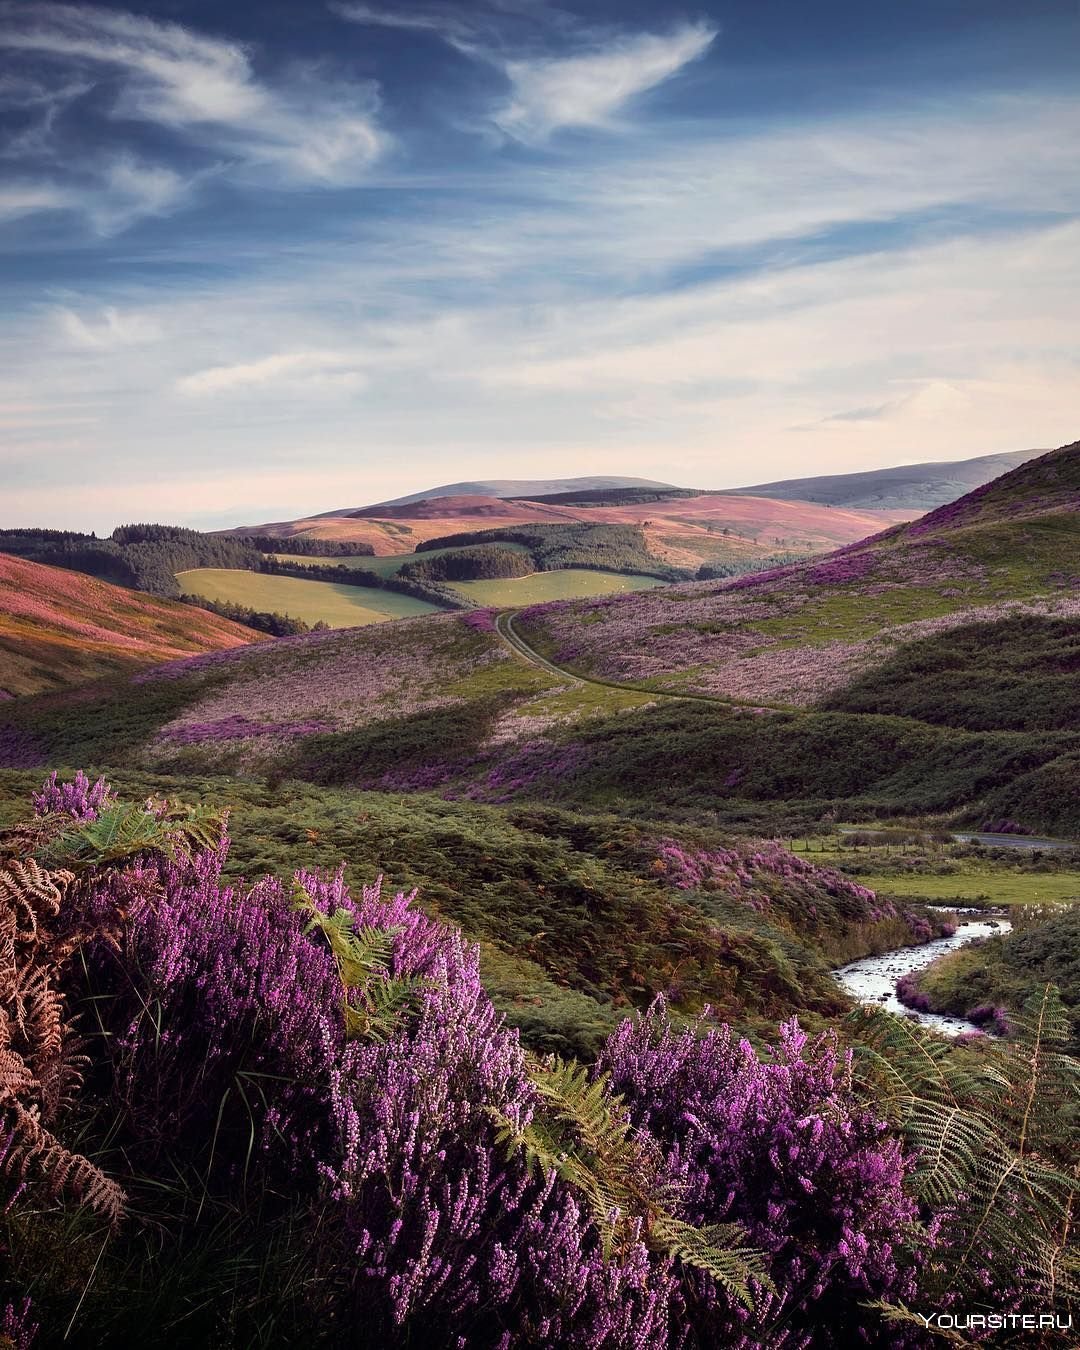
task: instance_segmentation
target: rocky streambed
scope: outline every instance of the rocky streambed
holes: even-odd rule
[[[895,949],[879,955],[859,959],[833,972],[836,980],[849,996],[862,1003],[881,1006],[894,1013],[912,1018],[950,1037],[981,1029],[965,1019],[949,1015],[915,1011],[904,1006],[896,995],[896,982],[904,975],[924,969],[940,956],[979,939],[1008,932],[1012,928],[1008,920],[995,914],[979,913],[979,918],[963,915],[954,936],[937,938],[926,944]]]

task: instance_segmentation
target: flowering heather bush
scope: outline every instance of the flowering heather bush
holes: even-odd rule
[[[199,1189],[234,1206],[293,1207],[299,1241],[315,1263],[312,1318],[336,1345],[360,1328],[377,1343],[479,1347],[569,1346],[661,1350],[665,1347],[838,1344],[858,1326],[882,1344],[900,1343],[857,1306],[868,1297],[911,1299],[916,1258],[902,1256],[915,1210],[902,1189],[908,1165],[895,1138],[851,1096],[850,1065],[829,1037],[811,1041],[791,1022],[764,1063],[726,1028],[674,1030],[662,1002],[611,1036],[592,1084],[594,1117],[581,1139],[622,1138],[616,1091],[626,1096],[634,1155],[674,1221],[737,1224],[765,1257],[775,1293],[758,1280],[753,1307],[746,1307],[699,1264],[677,1257],[632,1213],[618,1220],[618,1243],[610,1247],[586,1192],[558,1170],[531,1168],[495,1134],[497,1121],[514,1139],[551,1137],[557,1157],[565,1158],[565,1116],[552,1115],[535,1066],[493,1008],[480,980],[477,952],[456,933],[415,910],[410,894],[383,900],[378,884],[353,895],[342,875],[298,871],[290,888],[268,877],[249,885],[222,886],[229,839],[190,850],[138,851],[121,863],[91,867],[79,887],[84,913],[110,912],[114,931],[85,954],[95,1024],[93,1081],[101,1114],[111,1104],[113,1157],[145,1177],[196,1175]],[[50,779],[38,797],[51,818],[59,808],[84,821],[109,800],[107,787],[81,778],[72,785]],[[763,862],[694,858],[686,866],[755,870]]]
[[[873,551],[867,550],[862,552],[849,552],[829,559],[812,567],[807,576],[807,580],[812,584],[825,586],[843,584],[860,581],[876,570],[877,556]]]
[[[834,869],[808,861],[771,841],[754,846],[711,849],[690,849],[671,839],[661,839],[656,846],[656,860],[651,870],[683,890],[719,890],[764,913],[774,909],[777,916],[815,928],[827,918],[847,925],[897,919],[897,912],[892,902]],[[904,914],[909,925],[915,916]]]
[[[994,1034],[1000,1036],[1005,1036],[1009,1034],[1010,1028],[1008,1010],[1000,1005],[986,1004],[981,1004],[967,1010],[966,1018],[979,1028],[985,1027]]]
[[[769,1254],[768,1269],[778,1292],[767,1302],[766,1323],[776,1326],[775,1340],[743,1310],[718,1298],[715,1288],[694,1279],[689,1313],[699,1344],[720,1347],[851,1345],[871,1333],[874,1322],[858,1305],[875,1297],[909,1300],[916,1291],[916,1268],[902,1244],[912,1238],[917,1209],[903,1187],[910,1164],[881,1121],[859,1106],[852,1091],[851,1052],[842,1053],[832,1035],[810,1040],[794,1021],[781,1027],[778,1045],[762,1063],[746,1040],[737,1041],[727,1027],[674,1029],[661,1000],[643,1016],[625,1021],[611,1037],[599,1064],[629,1104],[634,1121],[661,1142],[672,1182],[682,1190],[687,1216],[697,1223],[739,1222],[753,1244]]]
[[[0,1347],[12,1350],[29,1350],[36,1337],[39,1328],[37,1323],[31,1320],[31,1301],[25,1298],[18,1307],[8,1302],[0,1316]]]
[[[896,983],[896,991],[899,1001],[905,1006],[920,1012],[932,1012],[931,1003],[928,995],[919,988],[918,979],[918,972],[909,972],[898,979]]]
[[[465,614],[462,621],[471,629],[478,632],[492,633],[496,631],[496,626],[495,622],[497,611],[493,609],[479,609]]]
[[[111,802],[110,789],[101,777],[92,786],[84,772],[80,769],[71,783],[58,784],[56,771],[52,772],[46,780],[41,790],[31,795],[35,814],[42,816],[51,813],[61,813],[83,822],[96,820],[99,810]]]

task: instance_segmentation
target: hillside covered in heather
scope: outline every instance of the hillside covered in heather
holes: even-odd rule
[[[602,1350],[845,1350],[853,1338],[882,1350],[923,1350],[912,1309],[958,1298],[1026,1314],[1052,1298],[1071,1309],[1070,1170],[1076,1163],[1074,891],[1080,883],[1080,750],[1076,546],[1080,446],[1056,452],[928,516],[816,560],[722,584],[678,582],[622,598],[442,613],[266,640],[204,612],[13,558],[3,564],[53,588],[56,633],[92,654],[104,617],[205,622],[218,641],[125,653],[125,665],[71,671],[72,684],[0,702],[0,940],[7,1196],[0,1220],[0,1331],[22,1350],[77,1344],[122,1350],[151,1326],[163,1346],[355,1345],[358,1324],[385,1345]],[[972,1022],[958,1043],[852,998],[837,968],[962,941],[956,889],[1015,903],[1015,937],[957,949],[896,987],[915,1009],[940,1007]],[[952,837],[959,827],[1060,834],[1047,853],[970,848]],[[419,551],[444,566],[453,549]]]
[[[627,597],[533,607],[520,615],[516,626],[557,664],[608,679],[771,704],[810,706],[889,659],[897,649],[955,627],[1029,614],[1074,621],[1080,614],[1080,446],[1077,442],[1034,460],[907,525],[900,525],[825,558],[748,576],[729,583],[680,586]]]
[[[154,665],[182,656],[249,645],[261,639],[253,630],[202,610],[146,595],[74,572],[0,554],[0,695],[11,697],[80,683],[106,675]]]
[[[765,821],[768,810],[806,820],[827,813],[945,814],[967,824],[1010,817],[1036,830],[1071,833],[1080,827],[1073,763],[1080,736],[1069,710],[1077,705],[1076,626],[1080,450],[1067,446],[910,525],[895,528],[828,558],[722,583],[678,583],[631,595],[531,607],[513,616],[514,631],[532,644],[533,660],[510,643],[490,611],[424,616],[369,628],[314,633],[243,649],[182,658],[156,670],[42,701],[20,700],[0,712],[0,735],[19,748],[18,765],[66,760],[176,772],[272,774],[338,787],[440,794],[496,803],[539,797],[607,808],[624,801]]]
[[[896,1350],[925,1343],[911,1309],[958,1296],[1029,1316],[1070,1277],[1069,1211],[1074,1062],[1060,1052],[1064,1016],[1052,990],[1036,996],[1017,1035],[945,1058],[931,1036],[873,1009],[813,1035],[793,1016],[752,1044],[711,1009],[680,1017],[682,956],[664,994],[636,986],[584,1063],[534,1050],[494,1007],[478,949],[407,894],[312,867],[229,884],[230,831],[221,811],[153,796],[128,802],[102,780],[50,775],[0,836],[0,1024],[4,1031],[5,1190],[0,1331],[18,1350],[67,1342],[108,1350],[147,1342],[173,1347],[304,1344],[334,1350],[357,1345],[357,1327],[380,1344],[503,1349],[560,1345],[590,1350],[760,1350],[784,1341],[835,1350],[857,1343]],[[669,838],[651,846],[660,884],[758,914],[796,917],[800,904],[869,925],[890,920],[867,890],[777,852],[687,849]],[[666,930],[676,959],[693,947],[687,923]],[[1041,1344],[1066,1345],[1056,1319]],[[952,1145],[956,1129],[980,1149]]]

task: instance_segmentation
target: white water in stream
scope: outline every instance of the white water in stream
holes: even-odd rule
[[[949,1037],[979,1029],[963,1018],[911,1010],[901,1004],[895,993],[895,983],[904,974],[924,969],[938,957],[978,939],[1009,932],[1012,926],[1007,919],[993,917],[961,921],[955,936],[938,938],[924,945],[901,948],[855,961],[835,971],[834,976],[842,988],[856,1001],[883,1007],[892,1012],[912,1018]]]

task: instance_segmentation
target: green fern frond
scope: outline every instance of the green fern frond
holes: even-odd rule
[[[380,929],[369,926],[356,928],[354,912],[340,907],[330,915],[320,909],[299,881],[294,884],[293,907],[307,917],[304,933],[320,932],[325,939],[335,960],[343,990],[342,1008],[347,1038],[385,1041],[416,1006],[423,990],[430,982],[418,976],[391,976],[394,940],[403,928]]]
[[[744,1233],[735,1225],[720,1225],[702,1230],[676,1217],[668,1207],[676,1199],[664,1181],[658,1145],[634,1128],[621,1098],[611,1092],[607,1075],[594,1076],[576,1061],[526,1055],[526,1067],[538,1097],[532,1119],[523,1127],[496,1110],[491,1111],[497,1141],[511,1157],[520,1156],[528,1172],[557,1177],[576,1191],[594,1223],[605,1260],[613,1259],[628,1241],[645,1240],[652,1249],[712,1276],[748,1308],[753,1306],[753,1284],[764,1290],[772,1288],[762,1256],[744,1244]]]
[[[144,806],[114,802],[102,807],[94,821],[74,822],[50,835],[37,850],[37,856],[44,862],[62,860],[64,866],[75,872],[94,866],[103,866],[129,859],[140,854],[151,853],[177,860],[190,857],[199,850],[216,848],[220,841],[225,818],[222,812],[200,805],[192,807],[173,806],[157,814]]]
[[[857,1080],[872,1106],[888,1115],[902,1132],[917,1161],[910,1182],[919,1198],[943,1217],[950,1259],[940,1276],[953,1292],[978,1289],[988,1265],[1003,1289],[1015,1282],[1018,1259],[1023,1259],[1025,1295],[1033,1309],[1053,1297],[1059,1306],[1077,1298],[1080,1258],[1071,1235],[1071,1219],[1080,1186],[1078,1114],[1080,1110],[1080,1063],[1063,1051],[1070,1025],[1057,990],[1047,985],[1013,1020],[1013,1033],[1003,1041],[985,1041],[977,1054],[959,1050],[922,1027],[878,1009],[853,1015],[849,1022],[856,1044]]]
[[[699,1228],[661,1212],[654,1220],[653,1235],[667,1253],[685,1264],[706,1272],[749,1310],[753,1308],[752,1282],[764,1290],[775,1293],[775,1287],[768,1274],[761,1254],[754,1249],[740,1245],[745,1235],[738,1225],[720,1224]]]

